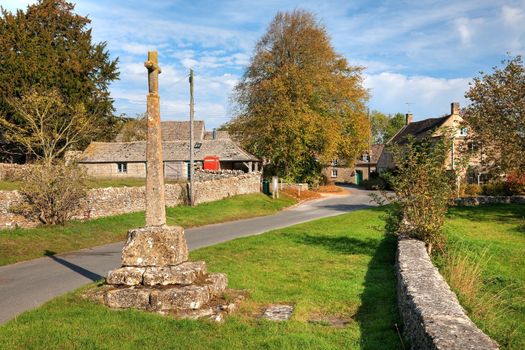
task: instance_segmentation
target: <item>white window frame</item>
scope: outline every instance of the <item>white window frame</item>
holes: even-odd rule
[[[333,178],[337,178],[338,176],[338,169],[332,169],[331,173],[331,177]]]
[[[128,172],[128,168],[127,165],[129,165],[125,162],[120,162],[118,163],[117,164],[117,172],[123,174]]]
[[[468,134],[468,129],[465,127],[461,127],[459,131],[459,136],[467,136]]]

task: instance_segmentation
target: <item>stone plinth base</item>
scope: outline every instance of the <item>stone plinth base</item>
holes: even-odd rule
[[[122,267],[109,271],[104,288],[91,294],[91,299],[95,299],[114,309],[133,308],[165,314],[171,314],[181,318],[193,318],[206,317],[218,321],[222,320],[224,314],[234,311],[243,296],[237,292],[229,291],[239,295],[232,302],[225,299],[223,295],[227,288],[227,278],[225,274],[219,273],[208,273],[205,261],[187,262],[188,250],[184,236],[184,230],[180,227],[173,227],[164,226],[135,229],[128,231],[128,239],[122,253]]]
[[[129,230],[127,241],[122,251],[122,266],[133,266],[137,267],[154,266],[162,266],[177,265],[188,260],[188,249],[184,235],[184,231],[182,227],[174,226],[153,226]]]

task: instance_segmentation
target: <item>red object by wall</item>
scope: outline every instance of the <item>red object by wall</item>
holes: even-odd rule
[[[215,156],[207,156],[205,157],[204,158],[204,162],[203,166],[204,170],[220,170],[220,166],[219,157]]]

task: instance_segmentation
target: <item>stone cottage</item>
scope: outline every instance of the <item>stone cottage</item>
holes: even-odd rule
[[[89,176],[106,178],[121,177],[140,178],[146,176],[146,141],[122,142],[122,135],[118,135],[115,142],[92,142],[77,159],[77,163],[85,167]],[[205,130],[203,121],[194,121],[194,144],[193,151],[196,168],[202,168],[205,157],[218,157],[221,170],[241,170],[245,172],[251,172],[260,170],[261,160],[242,149],[238,144],[231,140],[227,132],[214,130],[210,133]],[[161,123],[164,167],[164,174],[167,179],[178,180],[184,180],[188,178],[190,153],[189,130],[189,122],[166,121]]]
[[[377,171],[377,162],[383,150],[384,146],[383,144],[374,144],[357,159],[356,159],[353,167],[348,167],[345,162],[338,160],[333,160],[331,164],[323,169],[323,174],[328,181],[350,183],[358,185],[363,181],[369,179],[371,174],[372,173]]]
[[[452,102],[450,113],[438,118],[430,118],[415,122],[414,123],[412,114],[406,114],[406,125],[401,129],[386,143],[385,148],[378,160],[377,167],[379,173],[389,169],[394,169],[396,165],[393,160],[392,154],[388,149],[393,145],[403,146],[407,142],[407,138],[411,136],[417,141],[429,136],[432,138],[438,138],[443,136],[445,132],[452,132],[453,141],[446,161],[444,165],[448,169],[458,169],[458,165],[463,151],[476,146],[467,144],[467,128],[464,127],[463,120],[460,114],[460,107],[458,102]],[[462,178],[466,176],[470,183],[478,180],[478,176],[474,173],[475,169],[479,169],[482,160],[481,156],[470,157],[466,172],[461,174]]]

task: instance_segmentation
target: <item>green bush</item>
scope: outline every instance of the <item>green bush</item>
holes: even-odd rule
[[[391,150],[397,168],[395,172],[384,175],[393,188],[395,195],[382,190],[382,196],[375,196],[376,200],[381,203],[389,202],[391,206],[387,222],[387,229],[396,234],[410,237],[424,241],[427,246],[427,251],[431,253],[433,245],[441,250],[444,248],[445,240],[441,230],[454,188],[455,174],[447,170],[444,165],[450,148],[450,141],[448,137],[433,139],[428,137],[422,140],[417,141],[413,138],[409,138],[404,146],[392,146]]]
[[[364,180],[361,184],[361,186],[368,190],[379,190],[386,189],[387,184],[385,180],[379,177],[371,177],[370,179],[366,180]]]
[[[480,185],[476,184],[466,184],[464,187],[464,195],[467,196],[479,196],[482,192],[482,188]]]
[[[486,196],[505,196],[510,195],[510,194],[506,185],[505,182],[499,181],[493,181],[482,185],[482,194]]]

